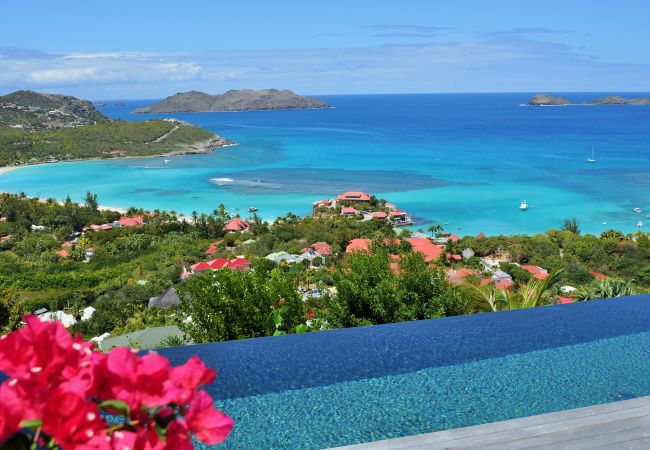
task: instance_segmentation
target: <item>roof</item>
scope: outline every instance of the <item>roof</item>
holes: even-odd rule
[[[65,258],[67,258],[69,255],[69,251],[65,249],[62,249],[58,251],[57,250],[57,254],[62,257]]]
[[[423,254],[427,262],[437,259],[440,255],[444,252],[445,248],[441,246],[437,245],[432,242],[427,238],[423,238],[411,237],[406,239],[411,245],[413,250]]]
[[[245,258],[239,257],[229,261],[229,267],[235,269],[244,269],[250,267],[251,263],[251,261]]]
[[[390,215],[393,216],[405,215],[406,213],[406,211],[404,210],[397,209],[390,211]]]
[[[328,199],[322,199],[324,200],[319,200],[312,203],[313,207],[316,208],[322,206],[330,206],[332,203],[332,201]]]
[[[337,197],[337,201],[370,201],[370,195],[364,192],[356,191],[350,191],[339,194]]]
[[[72,325],[77,323],[77,322],[73,315],[64,312],[65,311],[60,311],[46,312],[38,316],[41,321],[54,321],[59,322],[66,328]]]
[[[82,310],[81,318],[81,321],[85,321],[91,318],[96,310],[97,309],[91,306],[88,306]]]
[[[477,272],[472,269],[464,268],[456,270],[452,269],[448,269],[446,272],[447,277],[451,283],[462,283],[466,277],[471,275],[476,276],[480,276]]]
[[[481,281],[481,284],[486,285],[493,282],[496,288],[501,290],[508,289],[514,285],[514,283],[511,279],[505,278],[492,278],[490,279],[485,279]]]
[[[191,266],[191,269],[194,271],[200,271],[212,269],[208,263],[204,262],[200,262]]]
[[[220,269],[229,265],[229,260],[224,258],[217,258],[207,262],[207,266],[208,265],[210,269]]]
[[[528,265],[522,265],[521,268],[527,271],[532,274],[534,278],[540,279],[544,279],[548,278],[549,274],[546,270],[538,266]]]
[[[347,246],[345,251],[348,253],[358,251],[370,252],[370,248],[371,240],[369,239],[359,238],[361,239],[352,239]]]
[[[381,211],[377,211],[372,213],[372,217],[375,219],[384,219],[388,216],[386,212]]]
[[[141,216],[137,216],[131,217],[123,216],[119,218],[119,223],[121,227],[136,227],[142,225],[145,219]]]
[[[180,329],[176,325],[172,326],[154,327],[114,337],[107,338],[99,342],[99,348],[103,351],[107,351],[114,347],[127,347],[131,345],[136,345],[140,348],[145,349],[158,347],[165,338],[172,336],[176,336],[188,340]]]
[[[311,247],[315,250],[322,255],[326,256],[331,254],[331,245],[325,242],[317,242],[311,245]]]
[[[560,296],[558,300],[558,303],[562,304],[566,304],[573,303],[574,301],[574,299],[570,297]]]
[[[100,225],[98,229],[104,231],[110,230],[113,229],[113,226],[108,224],[102,224],[104,225]]]
[[[341,214],[351,214],[355,215],[359,213],[360,212],[356,209],[352,207],[343,207],[341,210]]]
[[[148,305],[150,307],[168,308],[168,307],[180,304],[180,299],[176,290],[174,287],[169,288],[169,289],[159,296],[150,298]]]
[[[446,253],[447,259],[460,260],[462,260],[462,256],[457,254],[447,253],[447,255]]]
[[[252,223],[242,220],[241,218],[237,217],[228,223],[224,228],[227,231],[241,231],[246,230],[251,227]]]
[[[596,272],[591,270],[589,270],[589,273],[593,276],[598,279],[601,279],[604,280],[609,278],[605,275],[601,273]]]
[[[447,237],[453,242],[458,242],[461,238],[457,235],[452,233]]]

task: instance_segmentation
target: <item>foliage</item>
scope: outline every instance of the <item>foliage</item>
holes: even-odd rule
[[[601,280],[599,279],[588,285],[580,287],[574,294],[574,299],[581,301],[608,298],[612,298],[635,295],[636,291],[631,283],[623,280],[615,279],[611,279]]]

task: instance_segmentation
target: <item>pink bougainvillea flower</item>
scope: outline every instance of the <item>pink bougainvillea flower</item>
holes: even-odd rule
[[[207,444],[217,444],[224,441],[231,431],[234,424],[232,419],[215,408],[213,401],[209,394],[204,391],[198,391],[192,400],[185,416],[189,430],[196,435],[199,440]]]
[[[179,419],[170,424],[167,431],[166,447],[171,450],[192,450],[194,447],[191,439],[189,435],[186,423]]]
[[[26,419],[25,413],[25,409],[19,396],[15,389],[17,382],[16,378],[4,381],[0,387],[0,443],[13,434],[19,427],[20,422]]]
[[[196,390],[202,386],[213,382],[216,375],[216,371],[207,367],[197,356],[193,356],[185,364],[172,368],[170,372],[169,379],[170,389],[175,390],[173,401],[178,404],[186,404],[191,400]]]

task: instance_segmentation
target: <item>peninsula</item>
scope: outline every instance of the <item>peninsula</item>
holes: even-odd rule
[[[31,91],[19,91],[0,97],[0,166],[7,166],[87,159],[155,156],[210,152],[215,148],[233,144],[234,143],[211,132],[176,119],[169,119],[125,122],[108,118],[98,111],[90,102],[69,96],[39,93]]]
[[[269,89],[261,90],[243,89],[245,90],[231,90],[219,95],[211,95],[203,92],[193,91],[182,93],[178,93],[152,105],[134,110],[133,113],[172,113],[195,112],[234,112],[291,109],[319,109],[331,107],[327,103],[315,98],[300,96],[288,90]]]

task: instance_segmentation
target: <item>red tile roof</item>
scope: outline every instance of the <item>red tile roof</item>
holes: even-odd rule
[[[549,274],[546,270],[538,266],[528,265],[522,265],[521,268],[527,271],[532,274],[534,278],[543,280],[544,279],[548,278]]]
[[[129,217],[124,216],[120,217],[119,222],[121,227],[136,227],[140,226],[144,223],[144,219],[142,216],[138,216],[130,217]]]
[[[457,235],[452,233],[447,237],[453,242],[458,242],[461,238]]]
[[[341,210],[341,214],[344,215],[355,215],[359,214],[359,211],[352,207],[343,207]]]
[[[591,270],[589,270],[589,273],[593,276],[598,279],[605,280],[609,278],[605,275],[601,273],[596,272]]]
[[[558,302],[558,303],[562,304],[566,304],[573,303],[574,301],[574,299],[570,297],[568,297],[560,296]]]
[[[386,212],[381,211],[377,211],[372,213],[372,217],[375,219],[386,219],[388,216]]]
[[[370,252],[370,248],[371,240],[369,239],[352,239],[346,248],[346,252],[349,253],[355,251],[359,251]]]
[[[69,254],[68,250],[62,249],[57,252],[58,255],[64,258],[66,258],[70,255]]]
[[[229,267],[233,269],[240,270],[248,269],[250,267],[251,263],[252,262],[245,258],[239,258],[239,257],[229,261]]]
[[[498,289],[503,290],[508,289],[514,285],[513,281],[509,279],[505,278],[498,278],[496,279],[485,279],[481,281],[481,285],[486,285],[490,283],[494,283],[495,287]]]
[[[217,258],[207,262],[208,265],[210,269],[220,269],[228,265],[229,264],[229,260],[224,258]]]
[[[447,258],[448,259],[455,260],[457,261],[462,259],[462,257],[461,255],[448,253],[446,254]]]
[[[471,275],[476,276],[480,276],[477,272],[472,269],[462,268],[457,270],[452,269],[448,269],[446,272],[447,277],[451,283],[455,283],[456,284],[464,282],[465,278]]]
[[[223,228],[227,231],[242,231],[246,230],[250,228],[252,224],[250,222],[244,221],[240,218],[236,218],[230,222]]]
[[[406,239],[411,245],[414,251],[422,253],[425,257],[425,261],[428,262],[437,259],[444,251],[444,247],[437,245],[432,242],[427,238],[410,237]]]
[[[191,269],[194,271],[200,271],[212,269],[208,263],[204,262],[200,262],[191,266]]]
[[[364,192],[354,191],[349,191],[339,194],[337,197],[337,201],[357,201],[361,202],[370,200],[370,195]]]
[[[323,242],[318,242],[311,245],[311,247],[316,251],[322,255],[330,255],[331,253],[331,245],[327,243]]]

